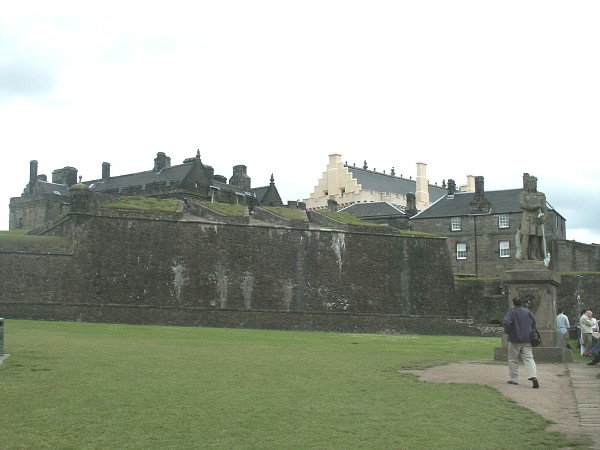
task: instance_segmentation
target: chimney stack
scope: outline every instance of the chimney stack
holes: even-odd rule
[[[486,214],[490,212],[491,203],[485,198],[484,193],[484,176],[476,176],[475,179],[475,194],[473,199],[470,203],[470,207],[471,213],[476,214]]]
[[[169,156],[168,158],[164,152],[159,152],[158,151],[157,156],[154,160],[154,167],[153,171],[156,172],[160,172],[163,168],[167,168],[171,166],[171,161]]]
[[[454,195],[456,191],[456,187],[455,180],[451,179],[448,179],[448,195]]]
[[[108,180],[110,177],[110,163],[106,162],[103,162],[102,165],[102,180]]]
[[[476,176],[475,179],[475,192],[476,196],[482,197],[484,194],[484,177],[482,176]]]

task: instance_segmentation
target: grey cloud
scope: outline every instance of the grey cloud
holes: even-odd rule
[[[8,61],[4,60],[1,62],[0,79],[0,98],[8,98],[18,96],[35,96],[44,94],[52,91],[56,83],[57,77],[55,72],[36,61],[23,60],[19,58],[9,58]]]
[[[4,101],[19,96],[39,96],[52,91],[57,81],[56,65],[52,64],[50,58],[40,51],[26,48],[18,42],[16,38],[0,28],[0,100]]]
[[[598,220],[598,213],[600,210],[600,191],[591,192],[577,188],[568,186],[565,182],[555,186],[546,193],[547,200],[566,220],[567,238],[569,238],[570,231],[577,230],[587,230],[597,236],[600,236],[600,220]]]

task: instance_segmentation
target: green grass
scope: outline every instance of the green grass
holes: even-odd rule
[[[493,348],[499,345],[499,338],[355,334],[119,325],[5,320],[5,352],[11,355],[0,366],[0,448],[21,449],[341,449],[556,449],[568,446],[583,448],[581,442],[570,442],[561,434],[545,431],[548,422],[484,385],[426,383],[399,370],[466,360],[492,363]]]
[[[199,202],[204,206],[217,212],[223,214],[227,216],[236,217],[244,217],[244,206],[239,204],[234,204],[215,202]]]
[[[143,196],[132,196],[130,197],[123,197],[115,201],[105,205],[106,208],[141,210],[157,212],[175,212],[177,209],[178,201],[175,199],[165,199]]]
[[[9,231],[0,231],[0,242],[12,242],[16,243],[25,242],[48,243],[48,244],[57,243],[66,243],[70,242],[70,238],[66,237],[46,236],[27,235],[28,230],[13,230]]]
[[[11,236],[15,236],[24,235],[30,230],[24,229],[21,229],[17,230],[0,230],[0,237]]]
[[[265,206],[264,209],[278,215],[290,220],[297,220],[299,221],[306,220],[306,215],[305,211],[296,208],[278,207],[269,207]]]

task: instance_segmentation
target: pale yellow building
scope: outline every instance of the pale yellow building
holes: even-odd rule
[[[328,201],[334,200],[340,208],[362,202],[388,202],[403,208],[407,207],[407,194],[412,193],[415,199],[415,206],[418,211],[424,210],[432,203],[447,194],[447,189],[444,182],[441,186],[429,184],[426,171],[427,164],[420,162],[416,162],[416,179],[398,176],[393,168],[389,174],[367,169],[366,161],[362,168],[342,162],[342,154],[334,153],[329,155],[329,163],[308,199],[303,200],[307,209],[324,209],[328,207]]]

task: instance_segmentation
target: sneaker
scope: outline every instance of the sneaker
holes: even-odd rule
[[[511,380],[510,380],[506,382],[508,383],[506,384],[517,385],[518,385],[518,383]]]
[[[529,378],[530,382],[531,380],[533,384],[532,388],[539,388],[539,383],[536,377]]]

